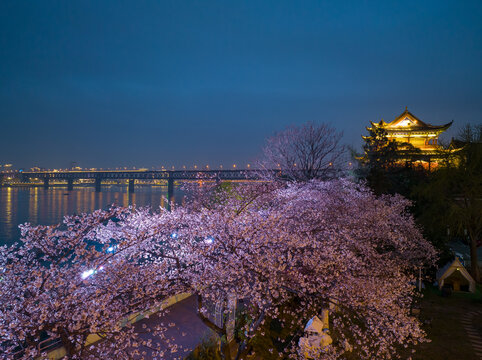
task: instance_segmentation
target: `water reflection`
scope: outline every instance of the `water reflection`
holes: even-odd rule
[[[12,198],[12,189],[8,187],[6,195],[5,208],[4,214],[5,212],[5,222],[9,224],[13,223],[12,215],[13,211]],[[12,229],[7,229],[6,236],[11,237],[12,235]]]
[[[38,197],[39,189],[40,188],[36,187],[31,189],[29,199],[29,221],[33,223],[38,223],[38,201],[39,203]],[[0,200],[1,202],[1,197]]]
[[[135,205],[140,206],[151,206],[154,210],[160,207],[166,207],[167,186],[137,186],[134,193],[128,193],[127,187],[115,186],[104,186],[102,192],[96,193],[93,187],[79,187],[67,192],[67,187],[53,187],[47,190],[40,187],[14,188],[0,188],[0,245],[16,241],[20,236],[18,225],[27,222],[47,225],[60,222],[65,215],[78,214],[85,212],[91,212],[96,209],[108,207],[113,204],[121,206]],[[177,186],[175,190],[176,203],[184,203],[184,194]]]

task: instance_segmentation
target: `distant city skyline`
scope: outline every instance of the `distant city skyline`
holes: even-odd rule
[[[259,155],[265,139],[289,125],[310,121],[327,123],[344,133],[344,144],[360,149],[369,121],[391,121],[408,106],[409,111],[426,123],[440,125],[455,120],[444,136],[447,141],[465,124],[481,124],[482,115],[482,1],[391,1],[379,3],[310,1],[205,1],[121,2],[107,1],[60,2],[17,1],[0,3],[0,164],[12,163],[15,168],[68,168],[73,161],[82,168],[153,167],[212,166],[253,163]]]

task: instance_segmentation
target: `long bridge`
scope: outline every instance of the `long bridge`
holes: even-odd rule
[[[259,170],[238,170],[235,169],[231,170],[146,170],[82,170],[52,171],[28,171],[12,173],[0,173],[0,187],[5,177],[19,179],[23,182],[30,182],[34,179],[43,181],[43,187],[48,189],[52,180],[61,180],[66,181],[68,190],[72,190],[76,180],[94,180],[95,191],[100,193],[102,186],[102,181],[107,180],[128,180],[128,188],[129,192],[134,192],[135,180],[165,180],[167,183],[169,200],[173,199],[174,189],[174,181],[194,181],[205,180],[218,181],[255,180],[260,178],[259,174]]]

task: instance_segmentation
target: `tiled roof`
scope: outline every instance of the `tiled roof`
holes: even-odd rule
[[[401,131],[399,130],[408,131],[444,131],[450,127],[453,121],[443,125],[439,126],[435,126],[424,122],[408,111],[407,107],[404,112],[397,117],[390,123],[386,123],[382,120],[378,123],[371,122],[372,126],[385,128],[388,131]]]

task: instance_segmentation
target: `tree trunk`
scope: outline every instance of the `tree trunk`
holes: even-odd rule
[[[74,346],[69,338],[69,336],[68,332],[64,329],[62,329],[59,334],[62,342],[62,344],[64,347],[68,356],[68,357],[73,356],[76,352],[75,346]]]
[[[480,283],[481,281],[480,273],[478,265],[477,246],[477,240],[474,236],[470,236],[470,247],[471,267],[471,273],[474,279],[477,283]]]
[[[201,310],[203,301],[201,296],[197,294],[198,305],[198,309],[197,313],[199,317],[204,324],[210,328],[218,335],[220,342],[220,352],[221,357],[225,360],[230,360],[234,358],[233,352],[235,355],[238,345],[234,340],[230,343],[222,339],[226,339],[226,332],[224,326],[222,329],[215,324],[208,318],[204,316]]]

